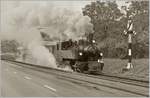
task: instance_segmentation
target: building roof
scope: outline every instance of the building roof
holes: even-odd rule
[[[55,42],[47,41],[43,41],[42,44],[44,45],[48,45],[46,46],[51,45],[56,45],[57,44],[56,40]]]

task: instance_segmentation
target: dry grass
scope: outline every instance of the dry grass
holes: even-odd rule
[[[148,78],[149,74],[149,61],[148,57],[147,59],[134,59],[133,58],[132,63],[134,67],[134,68],[129,71],[128,71],[124,73],[122,73],[122,69],[125,68],[126,64],[127,64],[128,60],[114,59],[106,59],[105,57],[104,62],[105,64],[103,72],[116,74],[128,76],[132,76],[144,78]]]

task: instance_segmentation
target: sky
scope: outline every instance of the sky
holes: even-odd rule
[[[14,35],[14,33],[11,33],[13,28],[14,31],[23,25],[27,27],[33,25],[38,24],[39,20],[40,22],[40,24],[48,24],[49,26],[49,22],[50,21],[57,20],[61,15],[62,18],[64,14],[62,13],[66,13],[67,14],[64,9],[66,8],[70,10],[70,14],[72,12],[73,16],[69,17],[69,13],[68,12],[68,16],[64,17],[65,20],[61,22],[64,22],[66,20],[68,20],[68,26],[73,25],[75,25],[71,22],[80,19],[80,21],[76,23],[77,22],[73,22],[77,24],[76,26],[80,29],[78,32],[80,31],[84,32],[85,31],[79,28],[80,27],[84,26],[89,23],[89,19],[86,16],[86,20],[82,15],[82,8],[84,8],[84,6],[91,3],[91,1],[96,1],[94,0],[74,0],[70,1],[64,0],[60,1],[62,0],[24,0],[1,0],[1,14],[1,27],[0,31],[4,32],[3,35],[6,36]],[[119,8],[123,5],[125,5],[125,1],[121,0],[118,0],[116,1],[119,7]],[[67,29],[66,33],[71,31]],[[49,19],[50,20],[46,20],[45,17]],[[7,32],[9,33],[4,33]],[[102,0],[104,1],[106,0]],[[16,28],[15,26],[16,24]],[[56,7],[58,8],[55,8]],[[57,29],[57,26],[56,27]]]
[[[42,0],[44,1],[40,0],[1,0],[1,9],[2,13],[4,11],[12,10],[10,9],[18,5],[20,1],[27,2],[25,3],[30,3],[31,1],[34,2],[32,1],[39,3],[40,3],[41,6],[45,6],[47,5],[47,1],[48,2],[54,5],[54,6],[63,7],[70,7],[77,10],[81,10],[85,5],[90,4],[91,1],[96,1],[94,0],[70,0],[72,1],[64,0],[60,1],[62,0]],[[118,0],[116,1],[119,7],[119,9],[122,5],[126,5],[124,0]]]

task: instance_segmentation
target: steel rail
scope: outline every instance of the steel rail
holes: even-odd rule
[[[101,73],[96,75],[82,74],[83,73],[80,74],[79,72],[78,74],[90,77],[101,79],[112,81],[118,82],[131,85],[139,86],[148,88],[149,86],[149,81],[143,80],[133,79],[125,77],[123,77],[115,75],[110,75],[105,73]]]

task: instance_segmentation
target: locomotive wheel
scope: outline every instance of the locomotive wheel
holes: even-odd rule
[[[79,67],[76,66],[78,65],[75,65],[76,67],[75,71],[81,73],[81,69],[80,71]]]
[[[76,62],[73,66],[72,64],[73,71],[78,72],[80,73],[81,71],[78,66]]]
[[[81,73],[85,73],[83,72],[88,71],[89,67],[88,69],[88,64],[86,63],[78,63],[77,68]]]
[[[83,69],[83,73],[85,71],[88,71],[89,68],[88,65],[84,65]]]
[[[70,61],[70,66],[73,71],[77,70],[75,68],[75,61]]]

